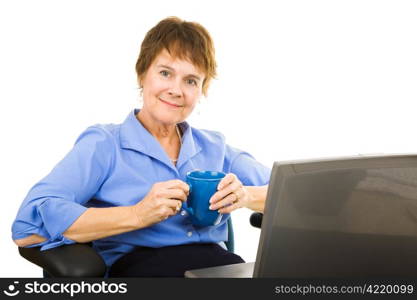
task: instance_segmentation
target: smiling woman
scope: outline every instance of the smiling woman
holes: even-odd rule
[[[205,74],[188,61],[171,56],[168,51],[164,49],[155,59],[140,81],[143,91],[143,106],[137,117],[144,125],[149,130],[157,135],[161,132],[165,134],[175,132],[175,125],[183,121],[190,115],[199,99],[202,95],[202,80],[205,76]],[[161,124],[163,128],[159,129],[155,128],[148,128],[152,125]]]
[[[93,241],[94,247],[107,263],[109,276],[183,277],[185,270],[243,262],[239,256],[226,250],[220,245],[227,240],[227,222],[231,211],[244,207],[257,211],[263,211],[270,171],[247,153],[227,145],[221,133],[193,128],[185,121],[194,109],[199,98],[206,93],[211,79],[217,74],[213,43],[207,31],[200,24],[171,17],[161,21],[148,32],[142,44],[136,67],[138,81],[143,97],[143,109],[134,109],[122,124],[108,124],[91,126],[78,138],[73,148],[51,172],[31,189],[23,202],[13,225],[13,238],[16,244],[22,247],[40,246],[42,250],[73,243]],[[216,171],[228,173],[219,183],[210,200],[210,208],[224,215],[220,223],[210,226],[194,226],[186,210],[181,210],[191,189],[185,182],[187,173],[195,169]]]

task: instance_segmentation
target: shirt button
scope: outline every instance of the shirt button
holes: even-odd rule
[[[188,213],[184,210],[182,210],[181,213],[182,216],[184,216]]]
[[[188,238],[189,237],[191,237],[193,233],[190,231],[187,233]]]

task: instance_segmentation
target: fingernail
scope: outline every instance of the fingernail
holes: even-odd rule
[[[213,210],[213,206],[212,205],[208,207],[210,208],[208,209]]]

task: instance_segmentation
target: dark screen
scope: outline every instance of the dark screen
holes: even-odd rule
[[[417,273],[417,156],[403,156],[401,157],[379,157],[348,160],[338,160],[332,165],[332,161],[304,163],[275,164],[270,183],[260,242],[254,277],[319,277],[323,278],[336,277],[415,277]]]

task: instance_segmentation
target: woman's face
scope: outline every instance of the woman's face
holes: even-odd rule
[[[143,100],[144,102],[142,110],[148,114],[155,121],[168,125],[176,124],[183,121],[190,115],[199,99],[202,95],[202,85],[204,78],[204,73],[202,72],[188,60],[175,59],[164,49],[154,60],[143,77],[141,82],[143,89]]]

